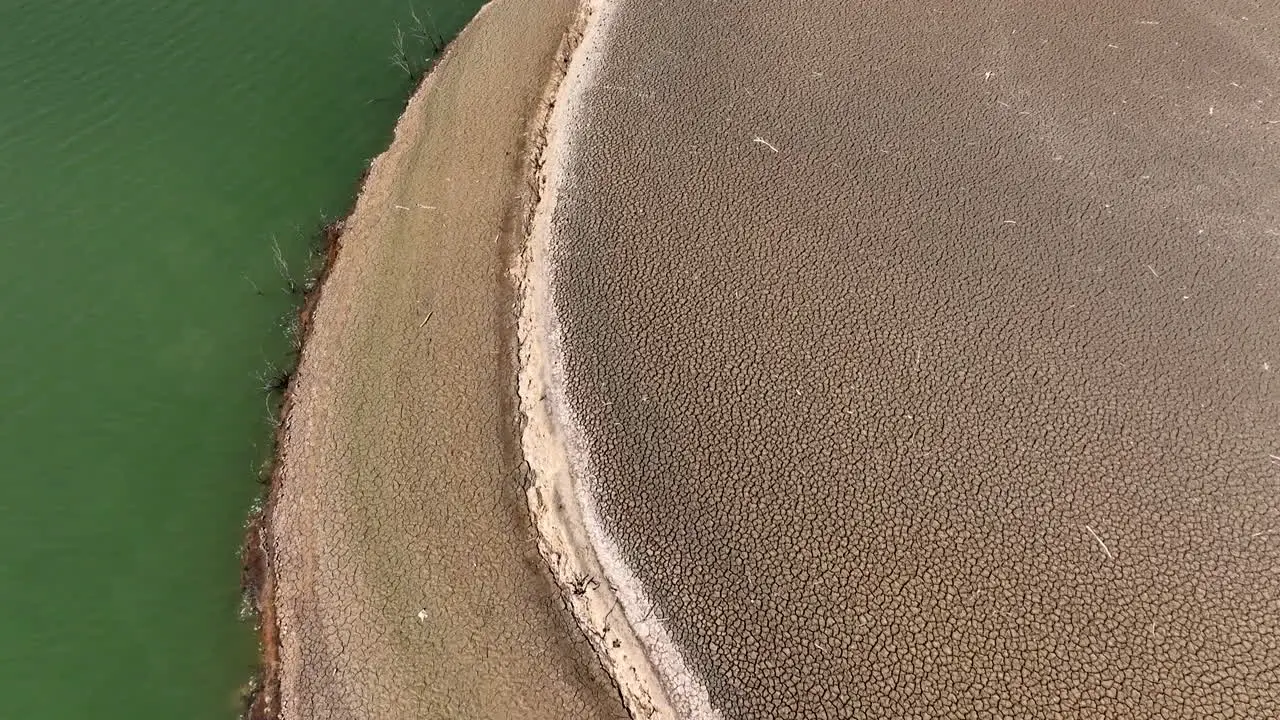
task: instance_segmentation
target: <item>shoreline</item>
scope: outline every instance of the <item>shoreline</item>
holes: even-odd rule
[[[612,8],[610,0],[583,0],[567,64],[546,107],[534,180],[536,203],[529,217],[524,250],[511,272],[521,289],[519,374],[524,456],[534,478],[527,492],[530,513],[539,534],[539,549],[596,654],[617,685],[633,718],[681,718],[717,720],[721,715],[711,707],[706,689],[687,667],[674,641],[654,613],[654,606],[601,525],[589,485],[590,452],[564,391],[559,323],[554,306],[554,264],[550,256],[555,236],[551,226],[558,185],[573,161],[573,116],[595,69],[593,56],[601,53]]]
[[[260,506],[249,512],[241,548],[241,590],[253,601],[260,654],[259,668],[249,682],[249,691],[245,697],[244,720],[278,720],[280,716],[280,655],[279,628],[275,602],[275,584],[271,559],[274,549],[270,522],[279,485],[282,480],[282,462],[285,428],[293,408],[293,381],[297,368],[296,363],[281,397],[279,410],[272,432],[273,447],[265,495]],[[354,212],[372,168],[370,163],[359,176],[349,210],[343,217],[327,224],[321,230],[324,240],[323,261],[310,290],[305,293],[297,312],[298,326],[295,351],[299,359],[310,337],[314,313],[327,278],[341,250],[343,229],[347,220]],[[425,79],[425,75],[413,93],[417,93]]]
[[[497,280],[478,313],[495,312],[495,355],[507,350],[511,362],[494,361],[491,392],[498,412],[497,446],[485,450],[502,459],[494,469],[494,479],[504,485],[512,481],[512,470],[523,466],[520,450],[520,425],[516,385],[518,368],[517,291],[506,272],[523,245],[525,231],[533,217],[537,199],[535,182],[541,148],[535,131],[545,118],[547,89],[553,87],[574,44],[574,33],[561,33],[536,41],[520,40],[514,26],[522,26],[535,16],[540,24],[553,26],[566,7],[573,27],[579,4],[566,2],[548,6],[513,0],[494,0],[484,5],[438,56],[407,99],[389,146],[371,161],[361,177],[350,209],[344,218],[324,228],[325,259],[311,291],[307,293],[299,310],[298,363],[281,398],[279,417],[274,430],[275,448],[269,476],[269,487],[261,507],[249,517],[242,549],[242,585],[255,608],[261,657],[261,666],[246,696],[245,718],[263,720],[314,714],[314,708],[336,699],[329,694],[351,692],[336,676],[314,687],[307,678],[323,665],[348,667],[361,664],[345,647],[337,655],[315,656],[316,632],[334,619],[299,606],[328,601],[326,594],[315,591],[326,582],[315,568],[324,564],[325,548],[346,543],[320,527],[335,521],[323,513],[318,516],[298,506],[298,489],[289,489],[289,484],[314,484],[316,469],[299,469],[315,460],[295,455],[314,443],[314,434],[339,432],[333,425],[344,418],[332,405],[341,402],[334,393],[350,383],[340,372],[341,381],[324,380],[334,369],[335,338],[351,332],[340,319],[347,309],[324,308],[325,303],[343,305],[364,300],[381,314],[394,314],[393,300],[369,298],[363,284],[349,277],[334,279],[336,266],[349,276],[353,270],[346,265],[377,263],[367,257],[353,259],[344,245],[353,233],[362,257],[378,251],[365,248],[382,243],[381,235],[370,235],[371,227],[380,227],[384,221],[370,218],[377,213],[370,205],[404,193],[407,184],[447,173],[424,163],[430,170],[417,170],[417,161],[405,159],[427,151],[442,152],[457,166],[481,161],[473,157],[458,159],[469,151],[473,155],[478,151],[453,147],[452,151],[434,147],[443,141],[423,137],[437,132],[437,125],[424,119],[437,116],[460,125],[462,110],[451,107],[454,102],[470,108],[489,95],[506,92],[504,105],[520,105],[520,91],[492,84],[466,90],[466,97],[452,94],[460,79],[486,60],[473,55],[486,43],[519,42],[512,50],[523,52],[530,61],[536,61],[537,48],[553,43],[558,47],[549,78],[535,65],[509,81],[526,86],[540,76],[543,101],[528,111],[505,116],[495,109],[492,125],[505,127],[518,122],[524,130],[511,138],[515,145],[501,160],[501,148],[487,145],[477,152],[490,157],[483,171],[469,178],[473,183],[492,184],[480,194],[502,197],[502,211],[490,216],[499,229],[488,270]],[[564,610],[554,610],[555,597],[563,592],[542,562],[532,562],[538,555],[528,531],[513,531],[504,542],[516,546],[528,542],[530,557],[521,562],[536,575],[520,583],[520,594],[544,599],[522,601],[536,613],[522,613],[508,621],[528,627],[502,629],[503,636],[538,636],[559,611],[565,615],[564,627],[542,641],[504,646],[508,662],[525,673],[536,672],[546,677],[539,687],[519,692],[520,676],[509,678],[502,694],[516,697],[536,709],[541,703],[549,717],[562,716],[564,711],[552,710],[558,701],[576,704],[578,713],[593,707],[593,716],[614,717],[617,698],[609,702],[607,689],[617,691],[603,677],[603,667],[579,668],[573,635],[577,628]],[[395,651],[383,649],[368,660],[394,674],[403,663]],[[435,660],[451,665],[469,665],[473,660],[464,650],[432,651]],[[484,216],[485,201],[454,197],[449,187],[438,187],[442,179],[436,178],[433,188],[450,200],[479,204]],[[439,317],[431,324],[443,334],[468,320],[463,315],[457,320]],[[511,491],[521,498],[519,514],[527,527],[529,515],[521,487]],[[471,611],[490,615],[492,600],[471,603]],[[394,696],[382,699],[384,710],[371,710],[375,716],[385,716],[385,703],[406,709]],[[483,704],[502,703],[503,697],[472,697],[468,702]],[[428,695],[452,707],[446,687]],[[453,691],[483,695],[478,686],[469,686],[463,681]],[[424,608],[416,615],[415,626],[427,623],[426,617],[437,615]],[[453,222],[463,228],[475,225],[478,218]],[[369,592],[383,594],[395,590],[375,585]],[[290,617],[312,618],[290,628]],[[308,491],[330,494],[340,491],[324,487]],[[333,467],[323,471],[327,484],[332,482]],[[465,623],[467,618],[454,618],[445,612],[440,618]],[[467,538],[459,536],[450,541],[461,546],[467,545]],[[342,615],[340,600],[333,600],[339,607],[328,611]],[[316,381],[316,362],[321,362],[320,380]],[[502,598],[501,602],[518,603],[520,599]],[[446,93],[444,98],[428,98],[434,93]],[[442,373],[438,369],[425,371],[428,376]],[[318,323],[326,326],[323,333],[317,333]],[[465,472],[462,468],[443,471],[447,473]],[[451,256],[444,265],[460,262]],[[485,662],[491,660],[488,650],[483,651]],[[476,262],[468,261],[470,270],[476,270]],[[358,558],[356,573],[364,571]],[[492,589],[470,591],[492,594]],[[445,186],[451,184],[449,176],[443,178]],[[282,501],[288,505],[286,512],[280,509]],[[337,292],[338,298],[328,298],[330,292]],[[496,488],[499,498],[507,491]],[[469,205],[460,212],[475,211]],[[449,272],[434,267],[431,272]],[[483,284],[468,290],[483,290]],[[282,584],[287,595],[281,598]],[[368,707],[378,706],[377,698]],[[448,505],[448,497],[438,501]],[[282,552],[290,555],[282,562]],[[292,573],[282,580],[281,573]],[[364,377],[365,382],[379,379]]]

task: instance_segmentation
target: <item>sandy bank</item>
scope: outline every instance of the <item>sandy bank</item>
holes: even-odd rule
[[[571,1],[497,0],[477,14],[409,103],[389,149],[374,162],[354,210],[343,226],[339,251],[314,303],[311,323],[281,431],[281,453],[269,505],[267,595],[278,631],[278,647],[268,639],[267,656],[277,655],[279,715],[290,720],[366,718],[615,718],[623,713],[616,694],[563,605],[540,560],[525,501],[515,418],[514,292],[506,276],[532,203],[530,140],[577,7]]]
[[[524,454],[534,477],[528,500],[539,534],[542,553],[562,587],[577,619],[621,691],[629,712],[636,718],[689,718],[706,716],[705,692],[688,684],[693,681],[660,624],[652,616],[652,605],[623,563],[596,516],[584,462],[589,454],[564,394],[559,328],[555,310],[552,218],[555,214],[557,190],[569,177],[567,163],[576,134],[575,125],[582,112],[580,93],[591,85],[593,71],[608,32],[610,5],[607,0],[589,3],[581,30],[582,36],[558,91],[547,125],[537,182],[539,199],[525,251],[513,272],[523,290],[520,323],[520,389]]]

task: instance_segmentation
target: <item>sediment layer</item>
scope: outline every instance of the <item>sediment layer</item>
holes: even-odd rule
[[[277,657],[278,692],[263,693],[262,713],[277,696],[279,716],[288,720],[427,717],[614,718],[623,714],[616,690],[598,664],[542,564],[527,511],[515,415],[515,295],[505,271],[522,242],[531,196],[533,133],[577,5],[565,1],[498,0],[485,7],[455,41],[410,101],[388,150],[373,163],[309,315],[310,325],[280,431],[280,452],[265,521],[264,629],[278,628],[278,647],[264,631],[267,657]]]
[[[581,35],[546,115],[536,185],[539,202],[531,219],[527,244],[513,274],[523,290],[520,323],[520,398],[524,421],[523,448],[533,479],[527,495],[543,556],[566,594],[566,600],[619,689],[630,714],[637,718],[691,718],[703,716],[686,699],[690,677],[671,654],[672,646],[656,623],[647,623],[649,602],[615,552],[610,539],[600,532],[583,461],[588,454],[563,394],[559,333],[553,291],[553,243],[550,228],[560,185],[571,180],[566,174],[566,157],[573,145],[580,92],[590,85],[592,71],[607,34],[609,3],[602,1],[586,4],[576,32]]]
[[[1266,4],[1144,2],[1065,3],[723,2],[649,3],[621,0],[578,100],[566,165],[548,225],[558,384],[571,412],[552,418],[571,441],[570,466],[604,537],[612,538],[715,707],[727,717],[1280,717],[1280,493],[1276,492],[1280,451],[1280,285],[1279,12]],[[573,498],[543,494],[549,507]]]

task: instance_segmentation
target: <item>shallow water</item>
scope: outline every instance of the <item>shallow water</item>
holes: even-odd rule
[[[346,210],[363,164],[385,146],[408,85],[390,60],[395,23],[409,23],[409,5],[399,0],[255,3],[0,1],[0,391],[0,547],[0,716],[19,718],[231,718],[238,711],[237,692],[256,664],[253,629],[238,619],[238,547],[246,511],[258,493],[257,468],[267,452],[268,407],[258,380],[268,363],[280,363],[288,347],[283,328],[292,302],[273,258],[272,237],[299,276],[306,261],[306,231]],[[432,4],[431,12],[443,35],[455,33],[479,2]]]

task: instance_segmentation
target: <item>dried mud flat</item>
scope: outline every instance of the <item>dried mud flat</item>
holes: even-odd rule
[[[254,712],[294,720],[422,718],[617,718],[625,715],[617,695],[544,568],[528,513],[516,407],[516,293],[506,273],[523,241],[537,188],[528,183],[554,80],[563,73],[579,8],[571,1],[498,0],[486,6],[457,39],[409,103],[390,149],[374,162],[353,212],[331,244],[336,255],[309,309],[308,333],[280,432],[280,453],[260,544],[250,543],[249,562],[267,565],[260,593],[269,678]]]
[[[556,422],[584,513],[593,514],[643,590],[622,608],[663,675],[671,704],[687,716],[739,718],[882,717],[1280,717],[1280,254],[1280,8],[1249,2],[964,3],[712,2],[657,4],[621,0],[577,94],[545,238],[553,370],[545,376],[566,403]],[[600,569],[625,597],[626,568]]]

